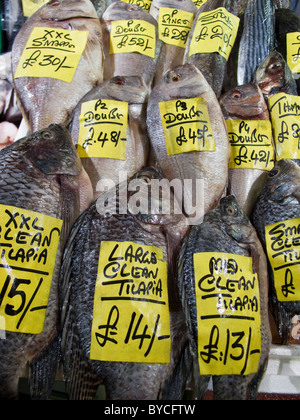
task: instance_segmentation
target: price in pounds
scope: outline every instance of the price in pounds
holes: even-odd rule
[[[272,146],[266,146],[264,150],[259,150],[255,147],[251,150],[247,146],[244,145],[240,146],[232,146],[231,151],[232,155],[230,165],[231,168],[251,168],[256,169],[269,170],[272,168],[275,161],[274,158],[274,152]]]
[[[126,143],[126,138],[121,138],[121,130],[116,131],[112,131],[108,133],[101,130],[99,136],[95,135],[95,131],[94,127],[89,128],[88,137],[84,142],[82,146],[86,151],[90,145],[91,147],[92,145],[97,143],[102,148],[104,147],[107,142],[108,142],[114,145],[114,147],[117,147],[120,141],[125,141]]]

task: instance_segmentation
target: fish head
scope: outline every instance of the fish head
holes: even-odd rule
[[[267,119],[268,115],[268,110],[266,102],[260,89],[257,83],[247,83],[249,84],[242,85],[232,89],[228,92],[223,95],[220,99],[220,103],[224,116],[233,119],[243,120],[244,119]]]
[[[268,177],[261,195],[265,195],[266,199],[280,203],[286,202],[290,202],[295,201],[295,205],[300,202],[300,167],[293,161],[288,159],[284,159],[277,162],[272,170],[268,173]]]
[[[35,14],[34,18],[45,20],[53,20],[60,21],[83,17],[94,18],[98,18],[96,11],[93,4],[90,0],[52,0],[39,9]]]
[[[149,14],[143,9],[135,4],[129,4],[125,2],[119,1],[113,1],[107,8],[104,13],[102,17],[104,21],[108,22],[118,20],[122,20],[139,19],[143,20]]]
[[[173,193],[170,183],[163,175],[160,171],[152,167],[148,167],[143,169],[135,174],[128,182],[128,211],[138,219],[140,223],[151,225],[166,225],[175,224],[181,221],[185,217],[182,212]]]
[[[80,174],[82,168],[80,159],[78,155],[71,136],[66,128],[56,124],[52,124],[48,128],[36,132],[29,136],[24,143],[25,155],[27,159],[29,159],[33,166],[37,167],[42,172],[47,175],[71,175],[75,176]]]
[[[108,93],[110,98],[126,102],[130,104],[144,104],[149,94],[149,90],[144,81],[142,77],[137,76],[133,75],[134,76],[116,76],[107,82]]]

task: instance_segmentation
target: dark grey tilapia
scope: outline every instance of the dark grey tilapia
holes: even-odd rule
[[[271,338],[268,315],[268,288],[267,261],[261,244],[252,225],[234,197],[228,196],[220,201],[219,206],[207,213],[202,224],[192,227],[185,239],[178,260],[179,275],[178,275],[180,294],[187,321],[191,351],[194,358],[194,374],[198,368],[199,375],[198,363],[200,350],[198,348],[198,322],[201,316],[197,313],[196,302],[196,288],[200,281],[196,278],[194,261],[201,263],[202,258],[200,253],[227,253],[244,256],[252,257],[253,273],[257,273],[260,293],[261,335],[261,352],[257,372],[249,375],[213,375],[213,382],[214,399],[245,399],[248,393],[250,398],[255,399],[259,383],[267,363]],[[226,281],[218,279],[210,274],[207,279],[206,287],[211,294],[206,296],[206,301],[216,302],[215,312],[219,311],[221,319],[224,311],[222,299],[230,298],[233,287],[226,289]],[[207,348],[207,359],[224,360],[224,349],[218,346],[218,339],[207,332],[207,336],[201,338],[202,347]],[[200,377],[198,377],[198,397],[202,398],[206,390],[210,376],[201,374],[200,367]],[[242,316],[244,311],[236,309],[236,315]],[[235,277],[230,276],[231,279],[238,280],[238,272]],[[225,335],[225,330],[220,333]],[[229,363],[233,363],[234,357]],[[200,299],[199,308],[202,302]]]
[[[15,220],[13,224],[5,225],[5,220],[1,219],[1,265],[0,292],[1,328],[3,328],[3,315],[7,323],[14,319],[19,319],[18,324],[25,325],[30,308],[41,316],[45,315],[45,322],[41,333],[5,332],[5,339],[0,339],[0,399],[17,398],[19,378],[26,374],[29,365],[29,381],[32,398],[46,398],[51,389],[52,382],[55,378],[58,355],[57,333],[58,321],[58,280],[62,250],[71,226],[79,215],[89,204],[92,196],[91,185],[82,167],[71,137],[67,130],[52,124],[50,127],[18,141],[0,152],[0,204],[14,207]],[[16,250],[18,244],[27,249],[25,245],[38,232],[43,232],[46,226],[22,218],[20,208],[55,218],[63,221],[48,302],[46,306],[38,308],[39,296],[39,288],[34,295],[27,288],[37,280],[33,273],[42,268],[33,252],[39,252],[41,245],[29,250],[31,254],[22,260],[22,249],[19,250],[17,255],[9,257],[8,249]],[[12,240],[7,229],[17,235],[16,242],[5,248],[5,242]],[[7,276],[18,276],[9,287],[6,282]],[[46,281],[46,273],[40,273],[41,281]],[[16,229],[11,231],[12,226]]]
[[[300,217],[300,169],[298,165],[291,160],[280,160],[269,174],[269,175],[253,213],[253,223],[266,250],[265,228],[269,225]],[[279,332],[280,337],[284,343],[288,342],[290,335],[293,315],[300,314],[300,301],[283,302],[278,300],[275,288],[273,271],[270,266],[269,272],[270,278],[270,304]],[[294,245],[294,254],[299,253],[299,246],[296,241]],[[285,237],[283,232],[279,239],[284,244]],[[286,256],[291,259],[292,253]],[[274,240],[277,236],[274,232]],[[281,249],[285,249],[283,245]]]
[[[134,215],[132,211],[132,184],[125,183],[117,189],[129,194],[125,201],[125,214],[119,214],[121,203],[113,190],[103,194],[76,222],[65,250],[62,274],[63,328],[62,349],[65,374],[71,399],[93,399],[99,384],[105,383],[107,399],[157,399],[165,382],[169,379],[184,350],[187,340],[184,318],[179,299],[173,268],[181,239],[186,231],[186,222],[183,216],[174,214],[172,208],[169,215],[153,214],[147,215],[147,211]],[[150,245],[160,248],[163,252],[163,259],[168,262],[168,284],[170,323],[171,343],[171,355],[169,363],[147,363],[146,355],[143,363],[114,361],[116,356],[112,357],[111,361],[91,360],[91,340],[95,334],[90,332],[94,321],[99,323],[99,318],[93,317],[94,297],[98,270],[105,272],[104,265],[98,264],[104,246],[107,241],[115,241],[119,244],[128,241],[142,246]],[[133,300],[156,299],[151,290],[154,283],[151,274],[147,282],[146,275],[136,271],[127,282],[128,274],[123,274],[128,268],[123,262],[121,271],[113,267],[111,288],[125,281],[125,286],[116,296],[110,288],[112,310],[105,333],[103,326],[99,325],[98,343],[105,351],[109,344],[114,352],[117,344],[127,344],[133,340],[136,349],[130,352],[130,357],[145,351],[149,345],[149,339],[152,333],[142,320],[134,327],[134,331],[128,329],[126,340],[121,339],[123,331],[119,321],[124,321],[124,314],[117,302],[126,298],[126,288],[134,282],[135,294]],[[146,196],[148,196],[148,187],[151,183],[162,179],[162,175],[152,168],[146,168],[135,175],[131,181],[141,183],[147,187]],[[103,314],[105,297],[96,306]],[[160,205],[155,196],[151,195],[151,204]],[[128,326],[130,322],[132,310],[132,305],[128,311]],[[146,272],[150,262],[145,262],[143,267]],[[126,353],[127,347],[123,351],[117,350],[117,354]],[[143,286],[143,282],[147,283],[148,293]],[[143,318],[145,309],[139,307]],[[108,263],[111,267],[113,261],[110,257]],[[126,259],[116,255],[111,258]],[[131,261],[137,262],[136,258],[132,256]],[[163,395],[170,395],[166,389]],[[101,204],[105,204],[104,212]],[[154,334],[155,346],[157,341]]]
[[[275,44],[275,7],[274,0],[249,0],[248,4],[245,10],[244,17],[244,28],[242,37],[240,42],[238,64],[238,85],[242,85],[251,82],[258,67],[274,48]]]

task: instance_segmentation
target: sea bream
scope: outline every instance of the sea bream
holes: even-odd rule
[[[179,213],[172,195],[168,214],[164,213],[161,206],[167,202],[159,196],[159,190],[153,189],[153,185],[162,180],[164,176],[153,168],[145,168],[114,189],[102,194],[75,223],[65,250],[61,275],[62,321],[62,350],[65,378],[70,399],[94,399],[99,384],[105,384],[107,399],[137,400],[158,399],[162,392],[168,397],[181,398],[182,394],[174,396],[171,377],[187,343],[186,327],[176,284],[176,259],[187,225],[185,217]]]
[[[93,187],[95,200],[99,194],[105,190],[105,184],[100,180],[109,180],[116,185],[120,182],[121,170],[125,176],[130,177],[147,164],[149,149],[149,141],[146,130],[146,104],[148,97],[148,90],[142,78],[135,76],[117,76],[109,81],[104,82],[90,92],[80,101],[75,110],[70,127],[70,132],[76,145],[84,167],[90,177]]]
[[[268,361],[271,339],[268,314],[268,283],[267,260],[254,228],[234,197],[228,196],[221,200],[219,205],[205,215],[203,223],[192,228],[185,238],[178,259],[178,277],[180,294],[188,328],[191,353],[194,359],[194,376],[198,375],[196,393],[200,399],[204,396],[211,376],[213,381],[214,399],[231,400],[256,398],[259,384]]]
[[[51,0],[30,17],[19,32],[14,43],[12,53],[12,66],[14,77],[14,83],[19,102],[24,116],[32,132],[42,129],[53,123],[66,125],[69,121],[72,113],[80,99],[103,80],[103,55],[101,26],[93,4],[88,0]]]
[[[300,204],[300,167],[291,160],[280,160],[269,174],[253,213],[253,223],[268,255],[269,263],[270,289],[270,305],[278,330],[281,340],[285,344],[289,341],[293,317],[300,314],[300,303],[299,266],[298,262],[299,246],[297,235],[299,231]]]
[[[182,203],[182,190],[184,194],[183,206],[187,215],[192,216],[196,195],[202,197],[201,191],[205,194],[201,200],[202,209],[198,208],[199,219],[210,209],[217,204],[227,184],[228,165],[230,154],[230,149],[226,124],[217,99],[212,89],[202,74],[194,65],[186,64],[167,73],[162,81],[154,87],[149,98],[147,112],[147,127],[153,151],[158,164],[169,181],[176,179],[181,182],[181,187],[175,188],[175,194],[178,201]],[[197,181],[202,182],[201,190],[195,194],[195,188]],[[185,180],[192,180],[194,184],[190,187]]]
[[[48,397],[55,377],[59,354],[58,341],[58,278],[62,251],[72,225],[81,212],[89,205],[92,199],[92,191],[90,182],[82,166],[71,137],[67,130],[56,124],[18,141],[0,151],[0,195],[1,229],[0,324],[6,339],[0,339],[0,399],[14,399],[18,397],[18,386],[19,378],[29,373],[30,395],[35,399],[44,399]]]

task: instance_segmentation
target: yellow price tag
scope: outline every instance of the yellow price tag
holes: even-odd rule
[[[233,120],[226,120],[231,148],[231,155],[229,164],[229,168],[243,168],[267,170],[268,171],[274,167],[275,157],[275,153],[272,141],[272,129],[271,122],[267,120],[249,120],[245,121]]]
[[[198,336],[198,361],[201,375],[245,375],[257,372],[261,351],[261,325],[260,308],[259,287],[257,275],[253,273],[251,257],[225,253],[195,253],[194,258],[195,288],[196,292]]]
[[[159,26],[159,37],[164,43],[184,48],[186,47],[187,40],[193,23],[194,14],[192,13],[177,9],[171,8],[167,8],[161,7],[159,10],[159,18],[158,22]]]
[[[273,130],[276,152],[278,160],[285,159],[300,159],[300,97],[283,93],[279,93],[269,98],[269,106]]]
[[[95,289],[90,358],[94,360],[121,362],[150,363],[170,363],[171,341],[167,278],[167,264],[164,260],[162,249],[154,246],[148,246],[130,242],[102,241],[100,250],[97,280]]]
[[[0,270],[0,317],[4,318],[6,331],[35,334],[40,334],[43,329],[50,290],[63,221],[39,213],[10,206],[0,205],[0,223],[1,227],[0,240],[1,259]]]
[[[208,1],[206,0],[192,0],[194,4],[195,4],[198,9],[205,3]]]
[[[277,294],[278,301],[296,301],[300,300],[300,263],[299,259],[300,251],[300,218],[296,218],[278,222],[265,227],[265,235],[268,258],[272,267],[274,279],[275,287]]]
[[[295,32],[293,33],[287,33],[286,37],[287,55],[287,63],[291,69],[292,73],[300,73],[300,32]]]
[[[44,5],[50,1],[48,0],[22,0],[23,13],[24,17],[29,17],[32,15]]]
[[[89,33],[88,31],[72,31],[61,29],[39,27],[35,27],[32,32],[22,53],[14,78],[29,77],[44,77],[57,79],[66,82],[71,83],[79,63],[82,54],[85,49]]]
[[[240,18],[228,12],[225,8],[221,7],[212,11],[203,13],[199,15],[190,45],[189,56],[200,53],[210,53],[217,52],[227,60],[228,60],[231,51],[235,41],[239,25]]]
[[[161,119],[164,132],[167,151],[168,155],[172,155],[196,151],[215,151],[215,140],[209,116],[207,103],[204,98],[198,97],[197,98],[181,99],[164,102],[159,103]]]
[[[134,20],[125,20],[111,21],[110,48],[110,54],[123,53],[139,53],[153,58],[155,57],[156,39],[155,26],[147,21],[132,19]]]
[[[79,118],[79,127],[78,152],[80,157],[87,157],[108,158],[122,160],[126,160],[126,147],[127,131],[128,109],[128,103],[124,102],[104,99],[100,99],[83,103],[81,109],[81,114]]]
[[[143,9],[148,12],[150,11],[151,3],[152,5],[152,0],[121,0],[124,2],[129,4],[133,4],[137,5]]]

